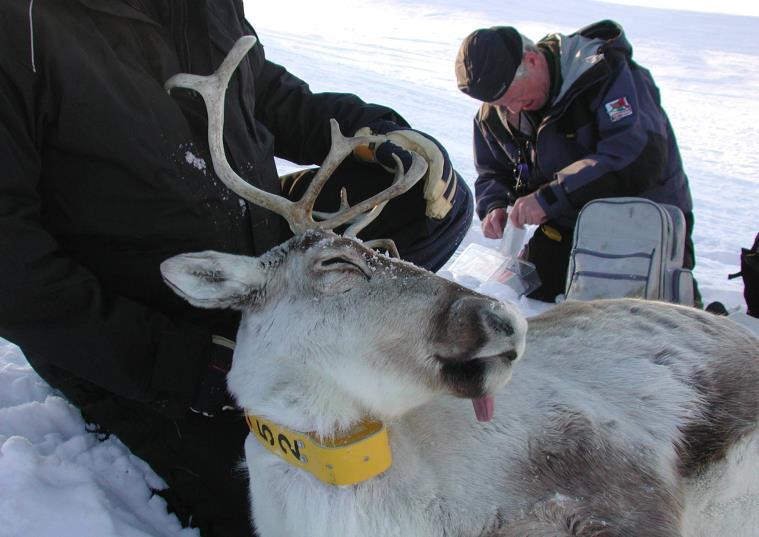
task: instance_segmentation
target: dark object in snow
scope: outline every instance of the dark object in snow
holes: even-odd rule
[[[740,276],[743,280],[744,284],[744,296],[747,307],[747,311],[748,315],[759,318],[759,233],[757,233],[753,245],[750,249],[742,248],[741,259],[741,271],[737,273],[729,275],[728,278],[733,279]]]
[[[711,303],[706,306],[705,311],[715,314],[715,315],[726,316],[729,314],[724,304],[718,301],[716,301]]]

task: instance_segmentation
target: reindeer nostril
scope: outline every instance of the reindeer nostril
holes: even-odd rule
[[[514,329],[509,318],[497,312],[489,310],[486,310],[483,314],[483,320],[487,326],[495,332],[508,337],[514,335]]]
[[[518,356],[516,350],[512,349],[510,350],[505,352],[503,355],[507,360],[512,361],[516,360]]]

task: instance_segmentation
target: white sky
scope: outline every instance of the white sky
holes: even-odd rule
[[[599,0],[599,1],[608,3],[660,9],[666,9],[710,13],[715,13],[745,16],[759,17],[759,2],[744,0],[724,0],[716,2],[712,0],[666,0],[662,1],[656,0]]]

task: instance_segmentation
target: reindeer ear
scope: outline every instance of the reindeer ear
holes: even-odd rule
[[[254,302],[266,281],[266,274],[257,258],[233,255],[210,251],[183,254],[168,259],[161,264],[160,268],[164,281],[180,296],[195,306],[205,308],[227,308],[242,309]]]

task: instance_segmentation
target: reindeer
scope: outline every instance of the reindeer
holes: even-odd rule
[[[757,499],[756,472],[759,461],[759,340],[730,321],[687,307],[634,299],[566,303],[526,320],[516,308],[479,294],[398,259],[379,254],[354,236],[388,200],[424,174],[423,161],[404,174],[400,161],[392,187],[363,203],[327,215],[313,213],[313,203],[331,171],[353,148],[382,138],[343,138],[333,121],[333,149],[303,198],[294,203],[246,184],[227,165],[221,144],[223,95],[229,75],[254,41],[250,38],[237,45],[217,73],[208,78],[181,76],[166,83],[193,88],[202,93],[209,109],[209,133],[216,172],[237,194],[283,215],[297,235],[257,259],[214,252],[189,253],[171,258],[160,266],[165,281],[182,297],[200,308],[233,308],[243,312],[227,386],[248,415],[252,431],[245,444],[253,519],[261,537],[312,536],[376,537],[697,536],[713,535],[703,511],[710,493],[699,487],[699,476],[739,462]],[[371,469],[355,479],[344,482],[330,462],[319,469],[308,465],[331,449],[354,459],[355,468]],[[756,536],[756,528],[745,527],[732,535]],[[349,223],[344,237],[331,230]]]

